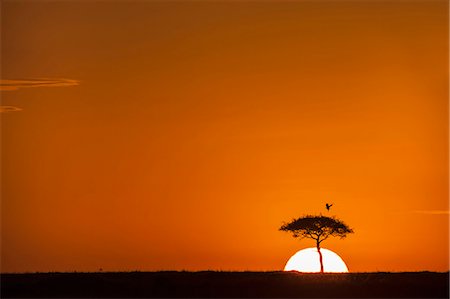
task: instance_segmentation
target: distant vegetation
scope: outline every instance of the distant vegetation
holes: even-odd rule
[[[1,279],[1,298],[23,297],[60,298],[64,297],[79,298],[115,298],[126,297],[130,298],[155,297],[214,297],[243,298],[248,297],[275,298],[374,298],[378,297],[399,298],[449,298],[449,273],[416,272],[412,273],[356,273],[334,274],[302,274],[295,272],[168,272],[76,273],[2,274]]]

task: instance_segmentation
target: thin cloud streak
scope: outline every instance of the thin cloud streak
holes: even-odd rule
[[[0,106],[0,113],[5,113],[21,111],[22,109],[18,107],[10,106]]]
[[[413,211],[409,211],[412,213],[420,214],[437,215],[449,215],[449,210],[415,210]]]
[[[48,78],[38,78],[34,79],[29,79],[7,80],[9,79],[4,80],[0,80],[0,91],[12,91],[17,90],[22,88],[43,87],[57,87],[74,86],[79,85],[80,81],[71,79],[59,78],[54,79]]]
[[[13,91],[18,90],[22,88],[45,87],[58,87],[75,86],[80,84],[80,81],[71,79],[59,78],[38,78],[34,79],[25,79],[9,80],[11,79],[0,80],[0,91]],[[15,112],[23,110],[18,107],[10,106],[0,106],[0,113]]]

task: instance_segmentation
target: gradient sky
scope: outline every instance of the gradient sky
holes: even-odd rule
[[[286,221],[307,214],[335,215],[349,224],[356,233],[343,240],[328,239],[321,245],[341,255],[351,271],[448,271],[449,197],[448,149],[448,1],[346,1],[163,2],[141,1],[1,1],[2,107],[1,272],[30,271],[164,270],[280,270],[295,251],[315,245],[311,240],[299,241],[277,229]],[[324,207],[326,202],[335,203],[329,214]]]

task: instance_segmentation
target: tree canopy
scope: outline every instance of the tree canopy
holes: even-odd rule
[[[302,239],[305,238],[310,238],[316,240],[318,247],[322,241],[326,240],[329,236],[344,238],[350,233],[354,233],[352,229],[342,221],[334,217],[329,217],[320,215],[318,216],[311,215],[307,215],[297,219],[293,219],[291,222],[284,224],[280,227],[280,230],[290,232],[293,234],[293,237]]]

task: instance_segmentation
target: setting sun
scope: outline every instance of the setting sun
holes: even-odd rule
[[[288,261],[283,271],[315,272],[320,272],[320,267],[319,254],[316,248],[310,247],[299,251],[292,256]],[[324,272],[331,272],[338,273],[349,272],[347,267],[344,261],[337,254],[330,250],[324,248],[320,248],[323,256]]]

